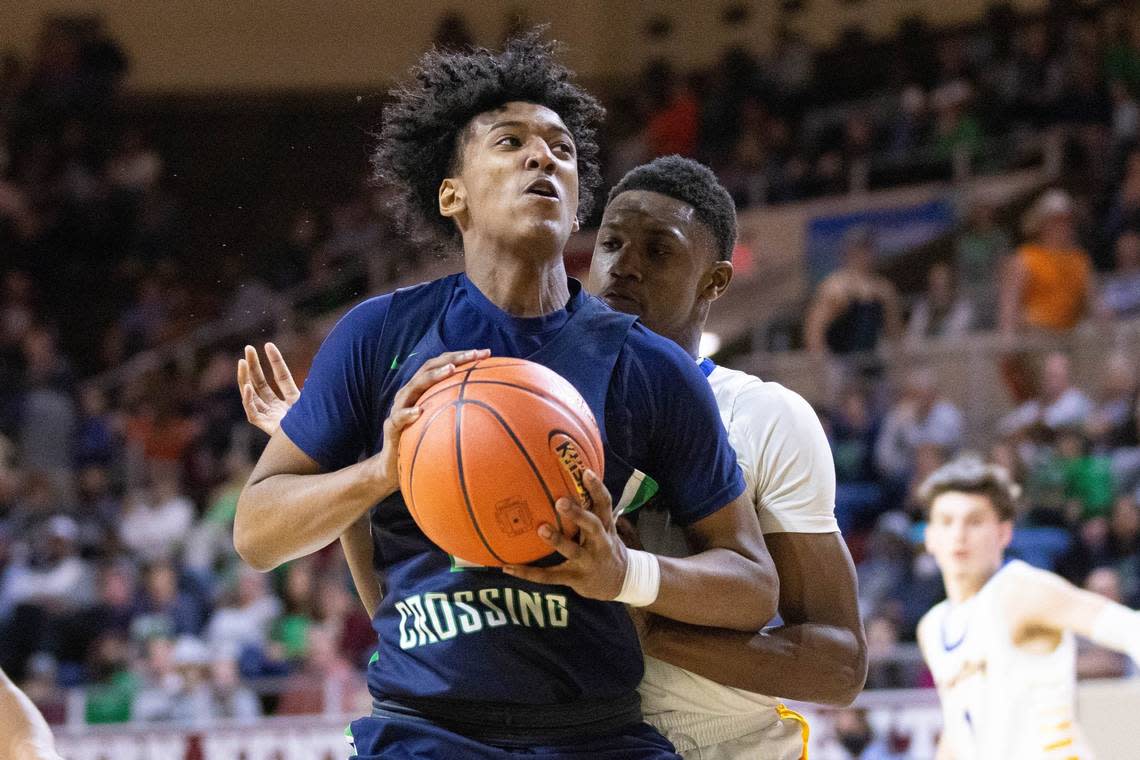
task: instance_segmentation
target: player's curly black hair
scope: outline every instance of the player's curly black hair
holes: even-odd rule
[[[434,50],[426,53],[412,70],[410,80],[390,91],[392,101],[386,108],[372,160],[375,180],[394,189],[391,203],[395,218],[403,221],[406,234],[454,246],[460,239],[453,221],[438,213],[438,190],[442,180],[456,171],[467,126],[475,116],[516,100],[545,106],[559,115],[575,141],[579,180],[579,218],[589,214],[595,190],[601,182],[596,131],[606,112],[596,99],[571,81],[572,72],[556,60],[557,44],[542,40],[543,27],[537,27],[513,39],[498,53],[482,48],[461,52]]]
[[[693,206],[698,219],[707,226],[714,236],[719,260],[730,260],[737,236],[735,205],[731,196],[708,167],[696,161],[675,155],[659,158],[630,170],[610,191],[607,204],[620,194],[632,190],[642,190],[661,193]]]

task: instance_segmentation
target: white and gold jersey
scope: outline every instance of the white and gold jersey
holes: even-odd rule
[[[835,477],[832,455],[824,432],[811,406],[796,393],[776,383],[762,381],[745,373],[713,365],[706,360],[703,364],[746,483],[746,491],[757,511],[763,533],[829,533],[839,531],[834,515]],[[640,688],[644,716],[685,754],[701,749],[700,757],[741,757],[780,760],[800,758],[804,745],[802,718],[784,709],[776,698],[722,685],[668,663],[647,656],[645,674]],[[660,511],[641,514],[637,527],[646,550],[678,556],[689,553],[682,532],[666,523],[666,514]],[[717,753],[707,750],[717,745]]]
[[[918,631],[920,647],[936,682],[942,707],[944,736],[960,760],[1088,760],[1092,757],[1077,727],[1075,712],[1076,651],[1073,633],[1065,631],[1054,650],[1038,653],[1015,645],[1011,627],[1000,601],[1030,574],[1041,572],[1016,559],[997,571],[974,597],[955,606],[946,600],[930,610],[920,623]]]

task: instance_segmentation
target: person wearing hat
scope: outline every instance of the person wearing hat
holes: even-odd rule
[[[1073,219],[1073,202],[1067,192],[1054,188],[1041,195],[1023,218],[1023,230],[1029,241],[1018,248],[1002,276],[1000,325],[1003,332],[1012,333],[1026,328],[1056,332],[1070,330],[1086,315],[1090,301],[1093,271],[1091,257],[1077,243]]]

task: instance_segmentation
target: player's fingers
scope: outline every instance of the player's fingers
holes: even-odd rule
[[[612,531],[614,524],[614,519],[612,505],[612,499],[602,480],[593,470],[587,469],[583,475],[583,485],[590,497],[590,512],[598,518],[604,531]]]
[[[448,364],[457,365],[484,358],[490,355],[489,349],[469,349],[469,350],[445,352],[425,362],[421,368],[417,371],[417,374],[433,371],[437,368]]]
[[[248,365],[244,358],[238,360],[237,365],[237,382],[239,390],[239,393],[244,393],[244,387],[249,381],[249,372]]]
[[[265,351],[275,380],[285,400],[291,404],[299,397],[300,392],[296,385],[290,370],[283,356],[277,346],[271,342],[266,342]]]
[[[601,537],[605,530],[600,520],[597,516],[571,499],[562,498],[556,502],[556,508],[564,522],[568,520],[578,526],[580,532],[579,543],[586,541],[596,541]]]
[[[455,364],[447,363],[441,366],[437,366],[427,371],[421,369],[395,395],[392,408],[393,413],[401,409],[413,406],[428,388],[447,377],[455,371]]]
[[[250,381],[254,389],[263,400],[268,401],[277,397],[267,380],[262,369],[257,351],[253,346],[246,345],[245,350],[245,360],[248,368]]]
[[[248,421],[256,427],[266,433],[272,435],[273,429],[265,423],[268,410],[263,401],[257,396],[252,384],[247,383],[241,388],[243,407]]]
[[[417,419],[422,413],[422,407],[414,406],[399,410],[390,415],[388,423],[393,434],[399,434],[405,428]]]
[[[578,542],[568,537],[562,532],[547,524],[541,524],[537,531],[540,537],[554,550],[569,560],[575,559],[582,553],[582,547]]]

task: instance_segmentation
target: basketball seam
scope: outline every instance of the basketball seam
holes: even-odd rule
[[[453,405],[449,403],[436,410],[429,418],[424,421],[420,435],[412,455],[412,459],[408,469],[408,479],[409,493],[405,495],[405,503],[414,518],[418,520],[418,512],[414,505],[413,490],[412,486],[415,466],[418,460],[418,454],[429,429],[431,424],[445,411]]]
[[[473,405],[483,409],[490,413],[510,437],[525,460],[546,495],[548,504],[560,533],[563,529],[560,517],[555,507],[555,500],[541,473],[527,450],[506,421],[493,407],[485,402],[478,400],[462,399],[460,405]]]
[[[456,408],[454,440],[460,489],[469,517],[478,537],[488,552],[497,560],[502,563],[507,564],[505,560],[496,553],[484,535],[478,520],[472,507],[467,488],[463,465],[461,427],[463,406],[469,402],[464,399],[465,388],[471,373],[477,364],[467,371],[459,388],[458,403],[452,402]]]

